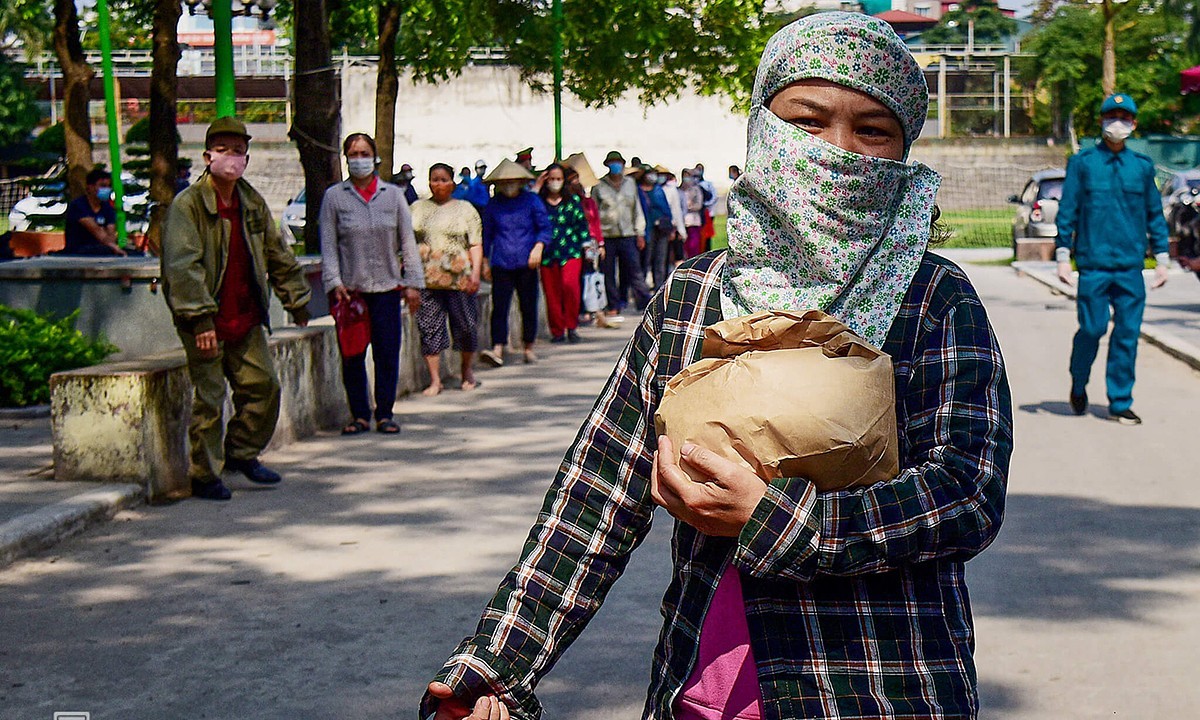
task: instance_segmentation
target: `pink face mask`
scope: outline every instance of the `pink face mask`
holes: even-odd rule
[[[235,181],[241,178],[247,166],[248,155],[225,154],[213,152],[209,154],[209,171],[216,177],[228,181]]]

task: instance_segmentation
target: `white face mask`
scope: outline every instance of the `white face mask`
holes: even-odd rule
[[[548,180],[547,183],[547,187],[550,192],[556,193],[560,193],[562,190],[564,185],[564,181],[560,180]]]
[[[1102,134],[1105,139],[1115,143],[1123,142],[1130,136],[1134,128],[1134,123],[1116,118],[1102,120]]]
[[[355,178],[366,178],[373,174],[375,170],[375,162],[374,158],[355,157],[347,159],[347,164],[350,175]]]

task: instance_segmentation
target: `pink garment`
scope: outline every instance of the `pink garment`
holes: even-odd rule
[[[755,662],[750,645],[748,626],[739,574],[731,563],[724,571],[702,625],[697,663],[691,676],[685,684],[676,702],[675,716],[677,720],[762,720],[762,705]]]
[[[698,226],[690,226],[686,228],[687,232],[687,236],[684,242],[684,254],[685,258],[693,257],[701,253],[701,228]]]

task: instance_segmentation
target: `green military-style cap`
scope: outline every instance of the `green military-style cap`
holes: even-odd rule
[[[235,117],[227,116],[218,118],[211,123],[206,132],[205,140],[206,146],[213,136],[228,134],[242,136],[248,143],[252,137],[247,131],[246,125]]]

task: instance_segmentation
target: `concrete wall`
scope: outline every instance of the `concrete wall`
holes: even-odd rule
[[[122,360],[150,355],[176,349],[179,343],[159,282],[159,261],[153,258],[65,258],[41,257],[0,264],[0,304],[64,317],[79,308],[76,327],[90,338],[104,337],[121,350],[110,359]],[[317,257],[300,260],[314,288],[314,300],[311,309],[316,316],[327,312],[325,299],[320,285],[320,262]],[[272,327],[282,328],[290,321],[278,300],[272,295],[270,313]]]
[[[470,66],[459,77],[443,83],[414,85],[409,75],[402,75],[396,113],[396,168],[405,161],[417,168],[418,190],[426,191],[424,169],[434,162],[446,162],[457,168],[472,165],[481,157],[493,168],[504,157],[512,157],[518,149],[533,145],[535,166],[544,166],[554,158],[553,97],[535,93],[522,82],[516,69],[497,66]],[[563,98],[563,153],[583,151],[597,172],[605,155],[610,148],[676,169],[703,162],[709,179],[725,185],[727,165],[742,164],[745,156],[746,117],[732,109],[727,99],[689,94],[644,108],[633,93],[627,93],[612,107],[590,110],[568,93]],[[358,130],[374,134],[375,65],[354,64],[342,70],[342,135]]]

